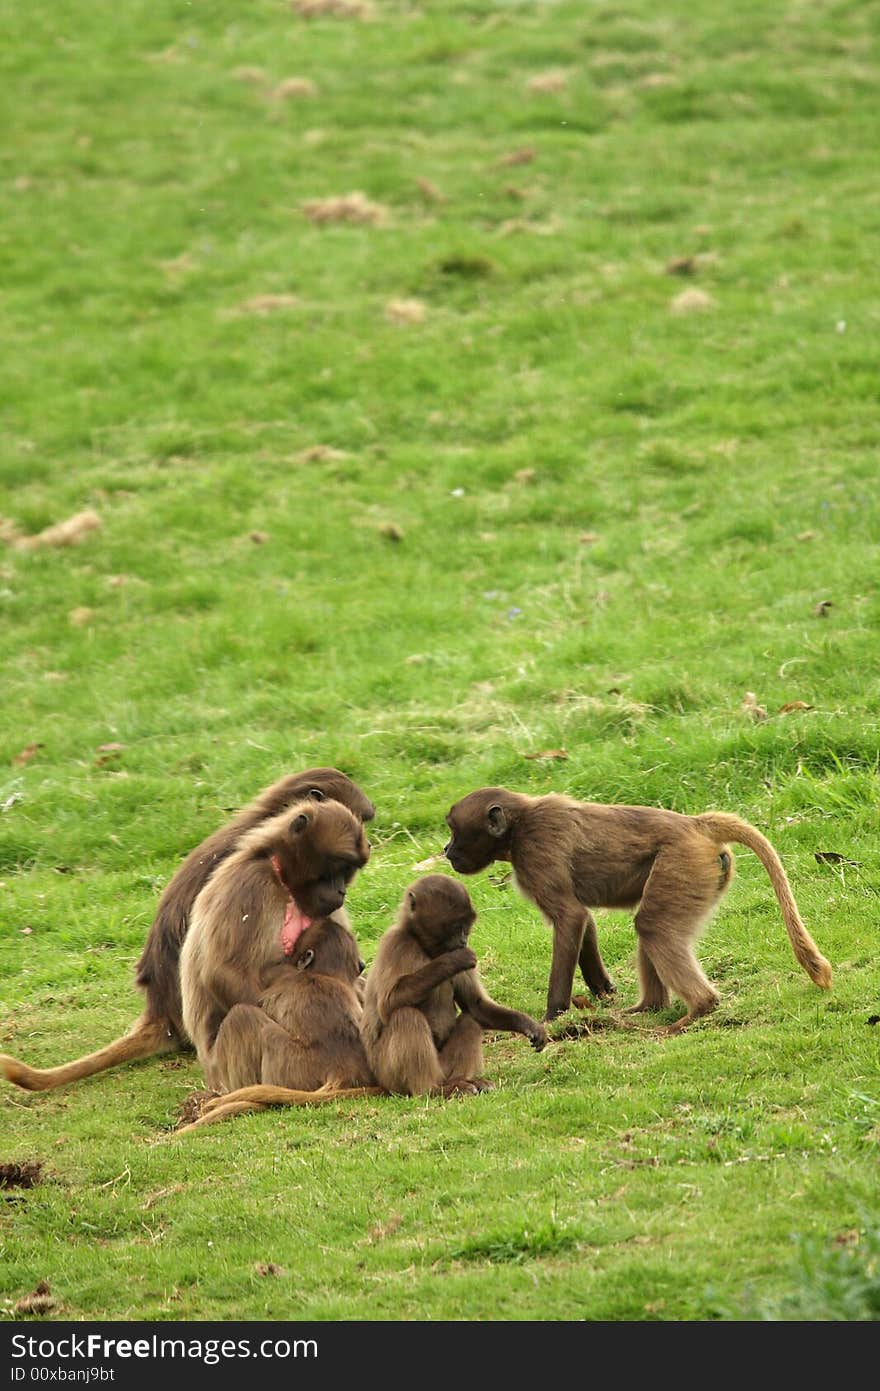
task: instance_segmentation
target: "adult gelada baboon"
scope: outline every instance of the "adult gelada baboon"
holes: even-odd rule
[[[319,805],[304,801],[248,832],[196,898],[180,960],[184,1025],[195,1043],[208,1087],[223,1094],[195,1124],[282,1101],[293,1104],[326,1100],[338,1095],[369,1095],[372,1080],[359,1033],[361,1002],[354,986],[363,969],[355,939],[346,923],[336,920],[351,881],[370,855],[362,823],[342,804],[329,800]]]
[[[148,938],[136,970],[136,982],[146,993],[145,1010],[126,1035],[94,1053],[50,1069],[34,1069],[12,1057],[0,1055],[0,1071],[13,1083],[30,1090],[48,1090],[127,1062],[184,1048],[190,1043],[183,1023],[179,974],[179,956],[188,928],[193,901],[216,869],[229,856],[244,833],[307,797],[319,803],[328,798],[343,803],[363,822],[375,816],[375,807],[355,783],[335,767],[308,769],[278,780],[235,816],[232,821],[213,833],[187,856],[163,892]]]
[[[599,953],[593,908],[636,908],[637,960],[642,994],[630,1013],[667,1008],[672,994],[682,998],[688,1013],[667,1029],[674,1034],[716,1007],[719,994],[705,976],[693,951],[698,933],[720,901],[733,876],[733,858],[725,842],[729,840],[753,849],[769,875],[797,961],[818,986],[831,988],[831,968],[802,923],[783,865],[772,845],[760,832],[733,814],[713,811],[694,816],[648,807],[583,803],[563,795],[528,796],[491,786],[474,791],[453,805],[445,820],[451,835],[444,852],[454,869],[463,874],[475,874],[496,860],[510,861],[519,890],[536,904],[553,928],[553,949],[546,1018],[551,1019],[569,1008],[575,966],[579,963],[588,986],[599,996],[614,989]]]
[[[428,1093],[449,1095],[459,1091],[479,1091],[491,1085],[482,1077],[483,1061],[482,1038],[485,1029],[523,1033],[538,1051],[547,1044],[545,1027],[525,1014],[499,1006],[487,995],[477,969],[477,958],[466,943],[477,914],[463,885],[443,875],[429,875],[408,885],[395,923],[382,937],[367,979],[362,1030],[367,1057],[377,1082],[392,1092],[414,1095]]]

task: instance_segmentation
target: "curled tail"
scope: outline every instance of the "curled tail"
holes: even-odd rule
[[[718,812],[711,812],[694,817],[697,824],[711,836],[719,841],[732,841],[753,850],[766,870],[777,898],[796,959],[815,983],[825,989],[831,988],[833,968],[819,951],[802,920],[781,860],[770,842],[756,829],[735,815]]]
[[[0,1073],[19,1087],[32,1091],[47,1091],[127,1062],[145,1058],[180,1047],[176,1035],[170,1030],[168,1021],[160,1019],[148,1019],[142,1016],[127,1034],[94,1053],[51,1069],[35,1069],[11,1056],[0,1054]]]

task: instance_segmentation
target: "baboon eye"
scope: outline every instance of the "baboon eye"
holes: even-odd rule
[[[309,797],[318,802],[323,802],[325,799],[325,795],[319,788],[313,788],[309,790]]]

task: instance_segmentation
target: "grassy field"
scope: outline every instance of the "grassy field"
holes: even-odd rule
[[[417,863],[440,850],[449,804],[484,782],[605,800],[739,812],[779,846],[805,919],[836,972],[831,994],[816,990],[794,961],[768,880],[750,853],[700,953],[723,998],[716,1015],[673,1041],[615,1026],[615,1007],[598,1006],[589,1033],[534,1054],[522,1039],[492,1039],[486,1061],[497,1091],[455,1102],[396,1099],[242,1118],[202,1135],[160,1143],[201,1075],[191,1055],[157,1060],[42,1096],[2,1088],[2,1161],[40,1161],[41,1184],[0,1193],[0,1311],[48,1279],[60,1319],[863,1319],[880,1314],[878,971],[878,341],[877,7],[837,0],[573,3],[371,0],[367,13],[308,16],[281,0],[89,0],[21,7],[1,0],[0,103],[8,138],[0,154],[0,297],[7,340],[0,541],[0,1048],[45,1066],[109,1042],[139,1011],[132,973],[161,889],[191,846],[282,772],[327,762],[346,769],[377,803],[372,859],[348,899],[367,962]],[[549,972],[550,934],[501,873],[467,881],[480,915],[472,940],[495,998],[540,1014]],[[604,913],[599,936],[623,1006],[635,1002],[634,934],[627,914]],[[28,537],[89,508],[101,521],[77,546],[28,543]]]

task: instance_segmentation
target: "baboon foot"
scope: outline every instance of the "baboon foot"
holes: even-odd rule
[[[593,995],[600,1000],[612,998],[616,993],[616,986],[609,976],[596,983],[588,982],[589,987]]]
[[[487,1088],[481,1084],[485,1079],[453,1078],[443,1084],[439,1090],[439,1094],[446,1098],[462,1095],[474,1095]]]
[[[664,1032],[667,1037],[677,1036],[697,1020],[711,1013],[717,1006],[719,1000],[713,999],[693,1008],[685,1015],[671,1024],[665,1027]]]

